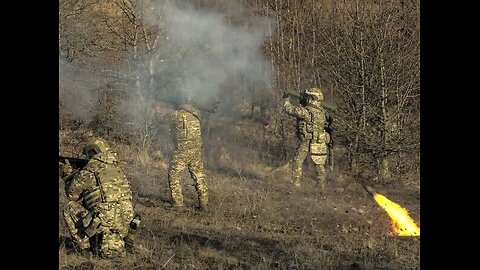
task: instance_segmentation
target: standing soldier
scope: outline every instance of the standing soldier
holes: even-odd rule
[[[189,172],[195,183],[195,187],[198,195],[199,209],[206,211],[208,204],[207,186],[204,178],[202,158],[202,142],[200,120],[200,110],[195,106],[191,97],[186,97],[168,117],[173,125],[175,152],[170,162],[168,174],[168,182],[174,207],[183,207],[184,205],[181,184],[180,180],[185,168],[188,168]]]
[[[97,240],[99,255],[104,258],[113,258],[124,257],[126,253],[124,238],[129,237],[140,221],[138,216],[134,218],[132,202],[132,193],[129,182],[123,171],[119,166],[116,155],[103,139],[93,139],[85,144],[83,151],[83,157],[89,161],[82,169],[70,176],[66,177],[65,189],[69,202],[63,209],[64,218],[73,241],[84,251],[88,250],[93,239]]]
[[[293,182],[296,188],[300,187],[300,179],[302,175],[302,166],[309,152],[315,166],[316,178],[320,191],[324,193],[326,175],[325,166],[328,152],[327,148],[327,144],[330,140],[329,134],[325,132],[326,116],[326,111],[322,108],[321,103],[323,99],[323,94],[319,88],[310,88],[305,91],[304,95],[305,101],[301,102],[302,106],[293,106],[290,102],[288,93],[284,95],[285,100],[284,104],[284,108],[287,114],[297,118],[297,135],[300,141],[300,144],[294,157],[292,170],[293,174]]]

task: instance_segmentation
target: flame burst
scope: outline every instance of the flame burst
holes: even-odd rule
[[[400,236],[420,236],[420,228],[416,225],[414,221],[409,215],[407,210],[396,203],[391,201],[387,198],[381,194],[375,193],[374,196],[375,201],[386,211],[392,220],[392,228],[395,233]]]

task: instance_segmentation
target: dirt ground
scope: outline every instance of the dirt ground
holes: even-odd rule
[[[310,173],[305,173],[301,188],[296,190],[289,181],[289,175],[287,166],[276,170],[264,167],[255,171],[253,164],[244,170],[214,170],[207,168],[206,172],[210,198],[210,208],[208,212],[202,212],[195,209],[197,202],[192,180],[185,173],[183,184],[186,207],[180,210],[170,207],[165,166],[154,166],[140,167],[127,160],[123,165],[133,187],[135,209],[142,217],[142,226],[137,235],[136,245],[140,247],[138,252],[130,252],[125,259],[117,261],[104,260],[92,255],[79,255],[72,244],[60,212],[59,217],[59,259],[60,269],[420,269],[420,237],[404,237],[394,236],[390,227],[390,219],[384,210],[380,208],[370,195],[355,180],[346,180],[340,176],[329,178],[325,194],[319,194]],[[389,186],[376,191],[408,209],[413,219],[420,225],[420,190],[402,186]],[[59,188],[60,205],[66,202],[62,181]]]

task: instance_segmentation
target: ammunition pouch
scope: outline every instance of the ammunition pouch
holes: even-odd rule
[[[311,137],[310,133],[308,131],[307,127],[307,123],[304,121],[298,121],[297,126],[297,136],[301,139],[306,139],[304,138],[310,139]]]
[[[84,232],[88,237],[92,237],[93,236],[99,232],[99,229],[102,223],[100,219],[97,217],[96,216],[94,212],[89,212],[86,217],[82,220],[84,228],[85,228]]]
[[[87,228],[91,223],[93,219],[93,212],[88,212],[82,219],[82,224],[84,228]]]
[[[314,131],[314,127],[312,123],[306,123],[306,127],[305,130],[309,133],[313,133]]]

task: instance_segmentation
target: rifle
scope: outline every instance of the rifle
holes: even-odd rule
[[[284,97],[291,96],[298,99],[300,104],[305,105],[306,103],[306,98],[305,94],[301,93],[291,90],[285,90],[284,93]],[[336,112],[337,109],[335,105],[327,103],[328,102],[321,101],[320,103],[323,108],[330,111],[335,112]]]
[[[78,158],[71,157],[59,156],[59,162],[65,164],[67,164],[67,162],[71,165],[74,170],[77,169],[83,168],[88,162],[89,161],[88,159]]]
[[[59,163],[64,165],[59,169],[59,176],[65,181],[66,181],[72,177],[79,171],[84,167],[86,166],[89,160],[88,159],[59,156]],[[69,174],[66,177],[64,174],[64,168],[67,164],[68,165],[72,167],[73,172]]]

